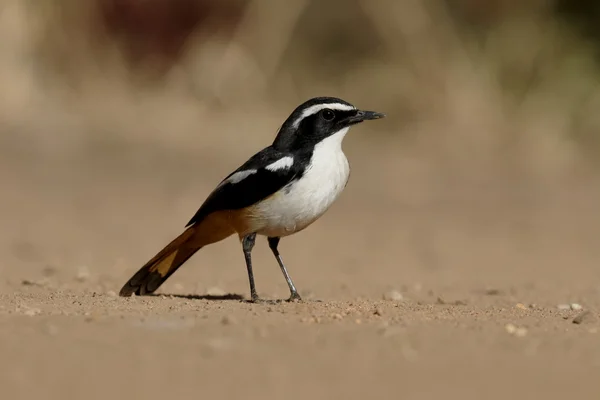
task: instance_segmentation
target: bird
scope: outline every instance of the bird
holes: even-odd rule
[[[250,302],[256,303],[264,301],[257,293],[253,272],[252,253],[257,235],[266,237],[270,248],[288,285],[290,296],[286,301],[302,301],[278,250],[280,239],[302,231],[321,217],[339,197],[349,181],[350,167],[342,148],[342,142],[351,127],[364,121],[384,118],[385,114],[373,111],[360,110],[348,102],[336,97],[314,97],[297,106],[280,127],[272,143],[252,156],[238,168],[225,177],[207,197],[181,233],[146,263],[127,281],[119,292],[120,296],[148,295],[154,292],[191,257],[202,248],[237,234],[245,260],[250,289]]]

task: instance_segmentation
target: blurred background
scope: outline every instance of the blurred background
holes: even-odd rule
[[[422,287],[453,288],[528,285],[584,290],[597,286],[600,232],[598,155],[600,151],[600,64],[600,7],[595,1],[541,0],[326,0],[129,0],[47,1],[0,0],[0,180],[2,184],[0,246],[1,289],[13,288],[28,279],[62,287],[87,279],[84,289],[117,291],[125,280],[180,230],[216,184],[254,152],[270,143],[282,121],[299,104],[312,96],[337,96],[363,108],[387,113],[388,119],[356,127],[344,142],[353,176],[344,195],[321,222],[281,245],[296,285],[323,298],[379,295],[391,285],[409,290]],[[213,287],[246,294],[247,283],[237,239],[233,238],[200,253],[161,289],[166,292],[205,293]],[[286,297],[287,289],[265,245],[257,247],[259,292]]]

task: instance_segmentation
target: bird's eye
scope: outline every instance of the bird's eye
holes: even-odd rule
[[[327,121],[331,121],[335,118],[335,114],[332,110],[328,109],[324,109],[321,114],[322,114],[322,118]]]

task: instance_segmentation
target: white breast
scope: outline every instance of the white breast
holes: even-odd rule
[[[309,165],[302,178],[292,183],[288,187],[257,205],[255,212],[256,222],[260,226],[257,230],[258,234],[270,236],[285,236],[304,229],[325,213],[328,209],[339,196],[345,187],[349,177],[350,170],[348,161],[341,147],[343,139],[349,128],[345,128],[316,145]]]

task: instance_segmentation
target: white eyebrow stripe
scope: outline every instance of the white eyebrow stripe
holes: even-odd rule
[[[352,106],[346,104],[338,103],[330,103],[328,104],[317,104],[307,108],[302,112],[301,116],[296,119],[293,124],[293,128],[297,128],[300,122],[305,118],[311,115],[315,114],[324,109],[328,109],[344,111],[349,111],[357,109]]]
[[[222,182],[219,186],[221,186],[228,183],[235,184],[239,183],[240,182],[249,176],[258,172],[257,171],[256,169],[250,169],[248,170],[240,171],[233,174],[228,178]]]
[[[279,170],[288,169],[293,165],[294,161],[293,157],[289,156],[286,156],[266,166],[265,169],[269,170],[274,172]]]

